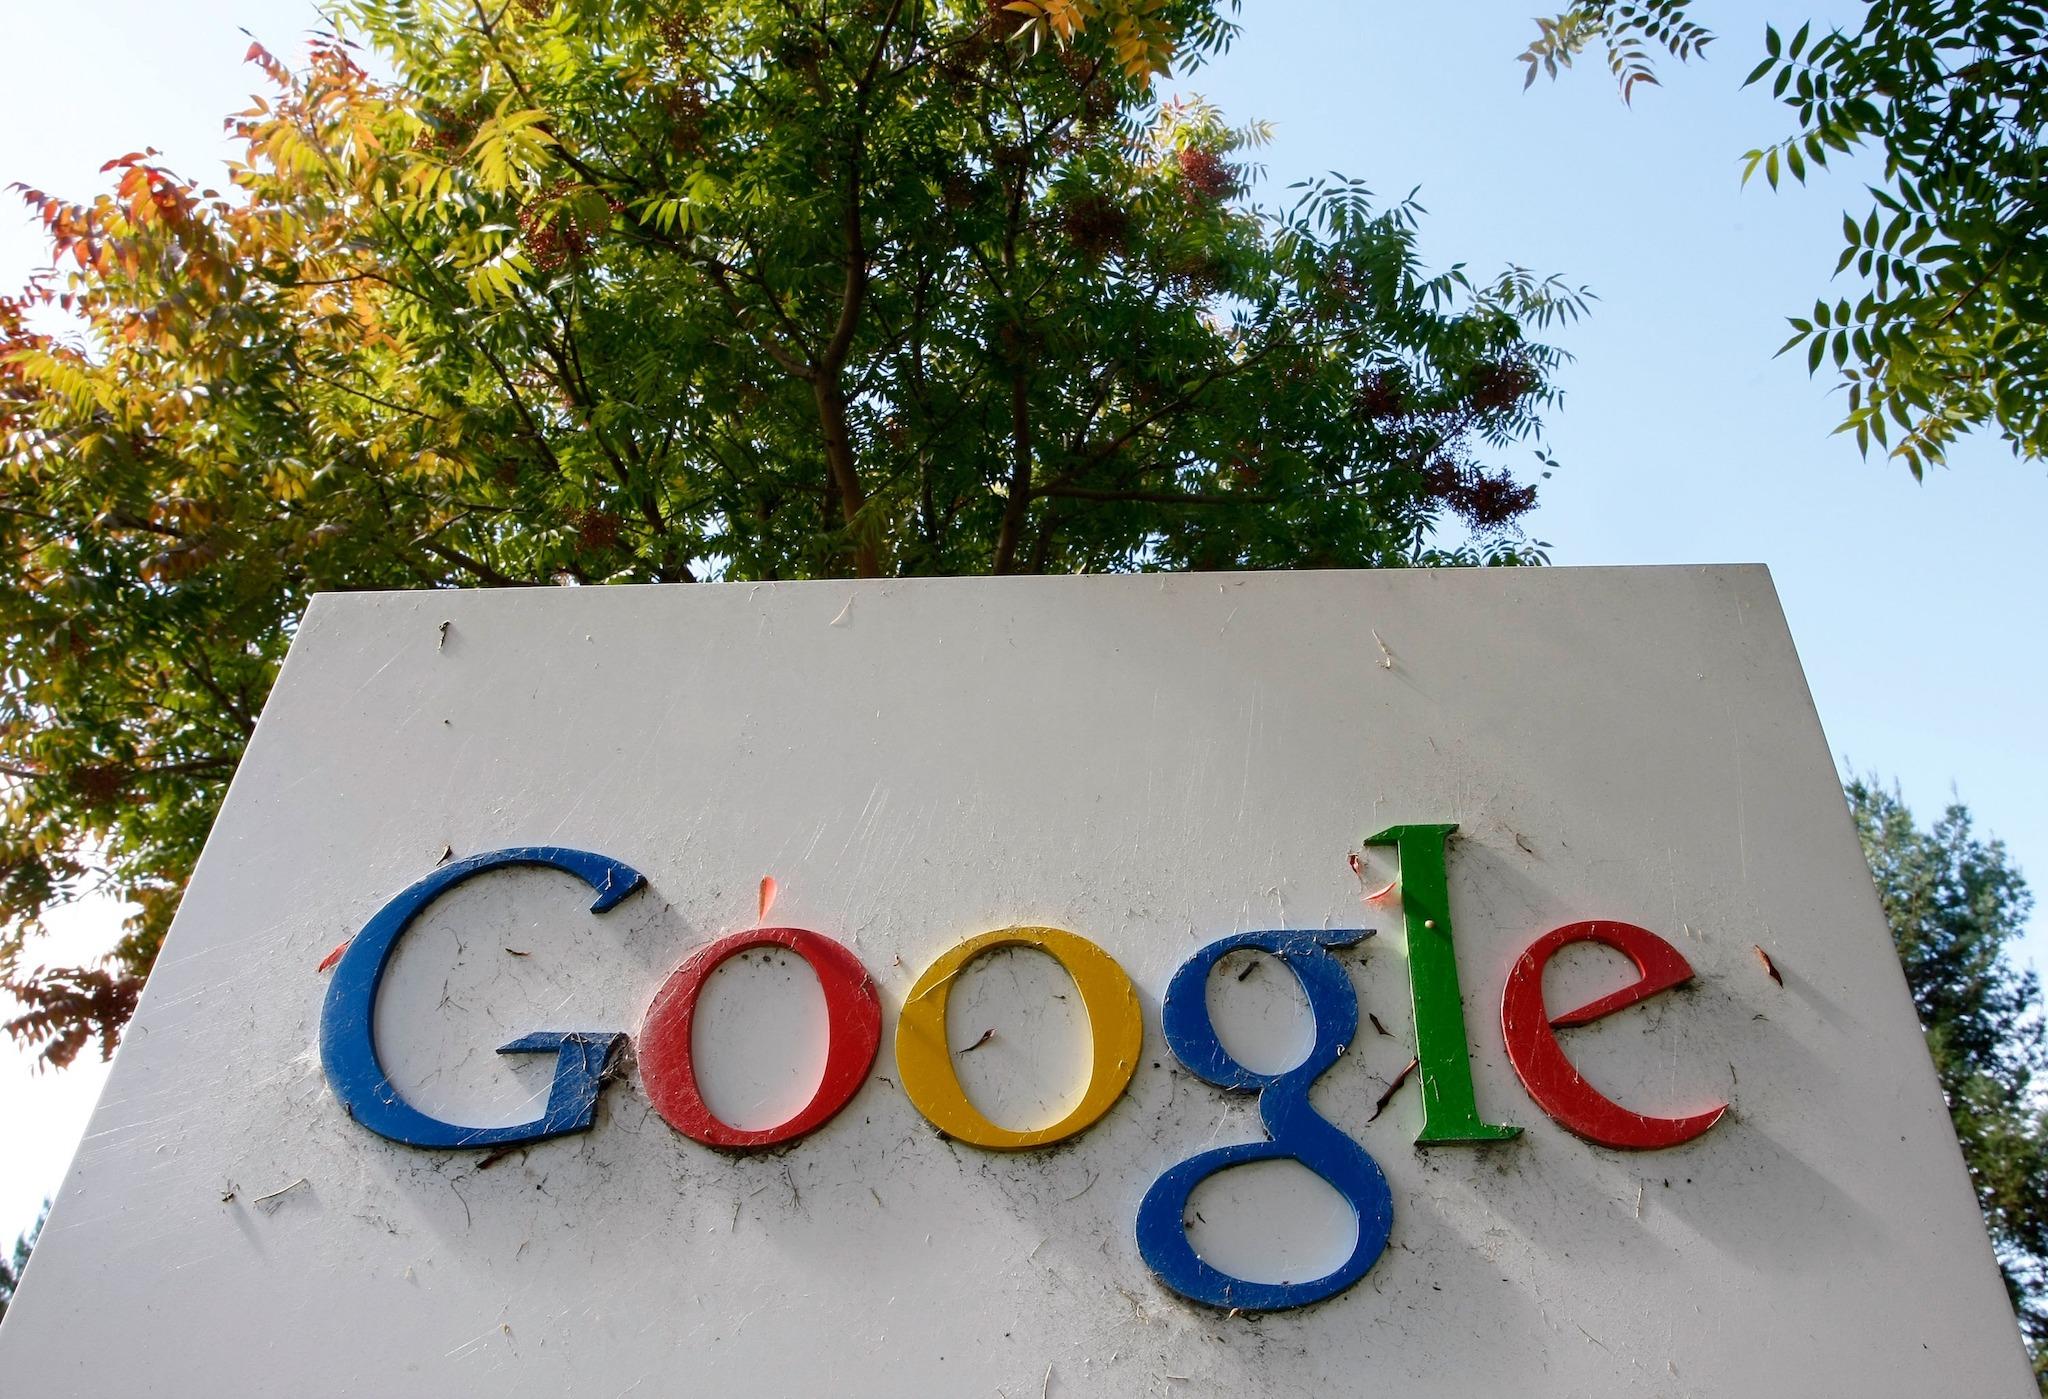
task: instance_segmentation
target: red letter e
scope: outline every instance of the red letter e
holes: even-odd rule
[[[1711,1128],[1726,1111],[1727,1103],[1698,1114],[1677,1118],[1648,1117],[1625,1109],[1600,1093],[1574,1067],[1555,1038],[1553,1029],[1585,1025],[1687,982],[1694,975],[1683,955],[1667,941],[1639,926],[1597,919],[1566,925],[1543,935],[1524,952],[1508,976],[1502,1003],[1503,1036],[1510,1060],[1532,1098],[1548,1114],[1576,1134],[1603,1146],[1640,1150],[1669,1148],[1691,1140]],[[1634,962],[1642,975],[1634,983],[1570,1012],[1550,1016],[1544,1002],[1543,973],[1551,957],[1563,948],[1580,942],[1596,942],[1621,952]]]

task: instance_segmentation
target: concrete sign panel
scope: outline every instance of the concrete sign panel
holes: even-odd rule
[[[956,1396],[1348,1394],[2025,1396],[2034,1392],[1941,1098],[1769,577],[1759,567],[822,583],[333,596],[314,603],[239,773],[0,1342],[0,1377],[23,1395]]]

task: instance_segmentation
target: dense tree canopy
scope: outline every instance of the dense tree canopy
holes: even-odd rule
[[[1837,154],[1866,148],[1883,158],[1867,207],[1844,214],[1844,246],[1835,273],[1854,275],[1855,284],[1792,319],[1786,350],[1803,354],[1811,372],[1832,368],[1846,393],[1843,424],[1866,452],[1874,441],[1919,475],[1965,431],[1992,428],[2024,459],[2048,454],[2048,153],[2041,140],[2048,113],[2048,8],[2021,0],[1868,0],[1861,26],[1816,33],[1810,24],[1768,27],[1749,83],[1767,83],[1797,121],[1792,135],[1748,153],[1744,174],[1804,182]],[[1698,55],[1713,37],[1689,18],[1690,0],[1595,0],[1539,22],[1539,37],[1523,55],[1530,79],[1558,70],[1598,41],[1625,97],[1656,79],[1653,58],[1660,49],[1683,59]]]
[[[2014,965],[2009,954],[2030,913],[2033,896],[2000,842],[1976,837],[1968,809],[1955,803],[1926,831],[1919,828],[1895,791],[1887,792],[1868,779],[1856,779],[1846,787],[1851,810],[1898,948],[1963,1152],[2044,1392],[2048,1394],[2048,1100],[2048,1028],[2038,978]]]
[[[0,773],[6,778],[0,974],[30,1009],[9,1028],[59,1064],[124,1021],[307,597],[319,589],[1529,560],[1537,551],[1515,527],[1535,498],[1499,453],[1536,436],[1559,353],[1529,337],[1582,299],[1516,268],[1488,280],[1422,270],[1412,205],[1378,206],[1363,185],[1334,178],[1297,189],[1279,210],[1249,203],[1247,153],[1265,137],[1196,101],[1160,102],[1153,78],[1221,51],[1234,33],[1222,0],[496,0],[359,0],[296,68],[254,47],[269,90],[235,125],[247,149],[219,193],[134,153],[109,163],[112,190],[81,203],[30,190],[55,266],[0,309]],[[139,910],[107,967],[37,969],[22,942],[52,904],[104,886]]]

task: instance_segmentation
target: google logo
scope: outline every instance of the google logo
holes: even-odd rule
[[[1238,931],[1204,945],[1173,973],[1161,1003],[1161,1029],[1174,1055],[1194,1076],[1224,1092],[1254,1094],[1266,1139],[1211,1148],[1169,1167],[1145,1191],[1134,1224],[1139,1253],[1165,1286],[1197,1304],[1266,1312],[1321,1302],[1358,1282],[1384,1252],[1395,1216],[1392,1194],[1375,1158],[1310,1105],[1310,1089],[1352,1046],[1360,1013],[1349,975],[1332,952],[1364,942],[1371,929]],[[1057,1144],[1089,1128],[1122,1097],[1140,1061],[1145,1028],[1136,989],[1119,962],[1086,936],[1053,927],[1006,927],[959,941],[920,972],[898,1014],[893,1045],[901,1091],[936,1128],[958,1141],[987,1150],[1020,1151]],[[860,1092],[881,1049],[884,1016],[875,980],[848,947],[808,928],[760,927],[732,934],[693,951],[654,994],[636,1039],[639,1068],[651,1104],[679,1134],[716,1149],[745,1150],[785,1145],[826,1124]],[[463,882],[502,867],[539,866],[571,874],[593,890],[596,915],[616,907],[646,882],[637,870],[603,855],[561,847],[521,845],[446,864],[384,904],[338,956],[319,1027],[323,1068],[334,1095],[359,1125],[397,1143],[436,1150],[524,1145],[590,1128],[613,1056],[629,1036],[623,1031],[534,1031],[499,1047],[500,1054],[554,1054],[555,1073],[542,1115],[510,1126],[474,1127],[441,1121],[407,1104],[383,1068],[372,1031],[379,987],[406,930],[436,900]],[[1673,1147],[1709,1131],[1728,1104],[1674,1117],[1644,1115],[1611,1101],[1577,1072],[1554,1031],[1591,1023],[1691,980],[1692,968],[1670,942],[1634,924],[1595,920],[1568,924],[1539,935],[1512,964],[1501,1002],[1500,1025],[1509,1061],[1536,1105],[1567,1128],[1602,1146],[1639,1150]],[[945,1034],[949,988],[976,957],[1001,947],[1031,947],[1055,959],[1073,981],[1087,1015],[1091,1043],[1087,1083],[1079,1101],[1056,1123],[1023,1131],[996,1124],[973,1104],[959,1080]],[[706,981],[731,956],[771,947],[802,957],[818,978],[827,1012],[826,1064],[813,1097],[785,1122],[746,1130],[717,1118],[700,1092],[691,1034]],[[1402,905],[1424,1115],[1419,1143],[1456,1144],[1512,1140],[1521,1129],[1483,1119],[1476,1105],[1447,889],[1445,850],[1452,824],[1391,826],[1363,843],[1394,850]],[[1293,1160],[1330,1184],[1355,1212],[1358,1238],[1349,1256],[1325,1276],[1273,1284],[1231,1276],[1200,1257],[1184,1224],[1190,1195],[1206,1178],[1243,1163]],[[1249,949],[1277,958],[1295,978],[1309,1007],[1314,1040],[1301,1062],[1279,1073],[1254,1072],[1224,1047],[1207,1009],[1207,982],[1224,956]],[[1628,956],[1638,979],[1587,1004],[1561,1013],[1544,1004],[1543,970],[1559,950],[1595,942]]]

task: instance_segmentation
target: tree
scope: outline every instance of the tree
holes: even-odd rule
[[[1835,155],[1867,148],[1883,157],[1866,209],[1845,213],[1837,275],[1852,273],[1857,285],[1790,320],[1792,335],[1780,352],[1803,350],[1811,373],[1831,365],[1845,391],[1847,412],[1840,426],[1867,455],[1873,441],[1920,476],[1961,434],[1978,427],[1994,428],[2018,456],[2036,461],[2048,450],[2048,156],[2040,137],[2048,116],[2048,11],[2023,0],[1868,0],[1861,28],[1814,34],[1809,22],[1790,35],[1766,26],[1761,57],[1746,82],[1765,82],[1797,119],[1792,135],[1746,156],[1744,180],[1760,172],[1774,188],[1786,174],[1802,184]],[[1688,17],[1689,0],[1596,0],[1540,21],[1538,37],[1522,55],[1531,83],[1540,72],[1556,73],[1598,40],[1625,98],[1654,77],[1656,49],[1685,60],[1700,54],[1713,37]]]
[[[1560,355],[1531,334],[1582,309],[1583,295],[1514,267],[1491,279],[1421,268],[1413,203],[1379,206],[1361,183],[1332,178],[1298,188],[1279,210],[1251,204],[1246,159],[1267,133],[1152,91],[1167,61],[1199,65],[1235,33],[1221,0],[512,0],[358,0],[297,70],[252,46],[269,91],[235,122],[247,150],[219,194],[134,153],[109,163],[114,189],[84,203],[26,191],[49,236],[53,267],[0,311],[0,776],[7,783],[0,863],[1,975],[29,1009],[8,1028],[53,1064],[115,1041],[308,595],[322,589],[1540,560],[1518,525],[1536,495],[1498,456],[1537,437]],[[31,969],[23,945],[51,905],[104,886],[139,910],[106,967]]]
[[[49,1202],[45,1201],[34,1223],[15,1242],[11,1258],[0,1258],[0,1321],[4,1318],[24,1272],[29,1258],[49,1214]]]
[[[2037,977],[2012,963],[2009,948],[2022,933],[2032,905],[2031,892],[1999,841],[1976,838],[1968,808],[1953,802],[1929,830],[1920,830],[1895,789],[1887,793],[1866,777],[1847,784],[1849,804],[1891,928],[1963,1153],[2044,1393],[2048,1393],[2048,1098],[2048,1024]]]

